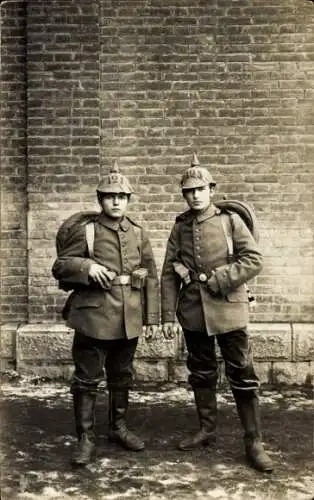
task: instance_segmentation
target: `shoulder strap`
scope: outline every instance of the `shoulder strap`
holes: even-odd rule
[[[232,232],[231,215],[227,213],[222,213],[221,216],[221,222],[224,234],[226,239],[228,251],[228,258],[231,258],[233,255],[233,239]]]
[[[134,232],[140,252],[141,252],[143,237],[143,228],[134,221],[132,219],[130,216],[126,216],[126,217],[129,221],[130,222]]]
[[[140,260],[142,257],[142,228],[134,224],[133,227],[134,232],[136,236],[137,241],[140,254]]]
[[[224,234],[226,239],[228,250],[228,261],[231,262],[233,261],[233,235],[232,237],[233,225],[232,214],[226,212],[221,214],[221,222]],[[255,298],[250,291],[246,283],[245,284],[246,290],[248,294],[248,301],[250,302],[255,301]]]
[[[94,259],[94,247],[95,231],[95,227],[94,222],[90,222],[85,225],[86,236],[86,240],[88,249],[88,253],[90,258]]]

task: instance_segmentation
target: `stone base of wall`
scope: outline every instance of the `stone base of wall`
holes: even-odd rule
[[[285,323],[251,323],[249,329],[254,353],[255,367],[262,383],[275,385],[284,384],[313,385],[314,349],[314,323],[297,323],[293,324]],[[13,325],[15,324],[1,325],[0,346],[1,350],[0,371],[15,369],[19,375],[37,376],[52,379],[59,378],[70,379],[73,369],[71,354],[73,331],[63,324],[53,324],[43,323],[39,324]],[[159,383],[170,382],[175,383],[187,381],[188,373],[185,362],[186,352],[182,335],[178,334],[173,340],[165,340],[160,331],[156,339],[152,342],[145,341],[144,337],[140,338],[134,365],[136,382]],[[217,354],[220,360],[220,383],[225,383],[224,366],[217,348]]]

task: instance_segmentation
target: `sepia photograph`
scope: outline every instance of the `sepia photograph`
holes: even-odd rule
[[[314,500],[314,245],[314,0],[1,0],[0,5],[0,176],[1,265],[0,272],[0,500]]]

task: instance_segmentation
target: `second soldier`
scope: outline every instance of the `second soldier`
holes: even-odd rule
[[[264,450],[261,439],[260,418],[258,395],[259,381],[252,363],[247,329],[248,317],[248,296],[245,282],[260,273],[262,266],[262,256],[252,235],[240,216],[234,213],[228,217],[228,222],[232,227],[232,238],[235,255],[233,261],[229,261],[227,242],[223,224],[223,214],[212,202],[216,183],[206,168],[201,167],[195,154],[191,166],[182,177],[181,186],[183,196],[190,209],[178,216],[169,237],[161,280],[163,330],[165,337],[172,337],[176,315],[182,327],[188,352],[187,366],[190,372],[189,378],[194,394],[201,429],[195,434],[183,440],[178,446],[182,451],[214,443],[217,418],[217,407],[216,392],[218,376],[218,365],[216,357],[215,339],[217,339],[225,364],[226,375],[232,389],[241,421],[245,432],[244,437],[246,456],[251,465],[261,471],[271,471],[273,467],[270,459]]]

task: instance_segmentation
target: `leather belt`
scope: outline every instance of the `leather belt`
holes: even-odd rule
[[[118,275],[120,276],[116,276],[111,282],[112,285],[121,286],[125,286],[130,284],[131,282],[131,276],[129,275]]]

